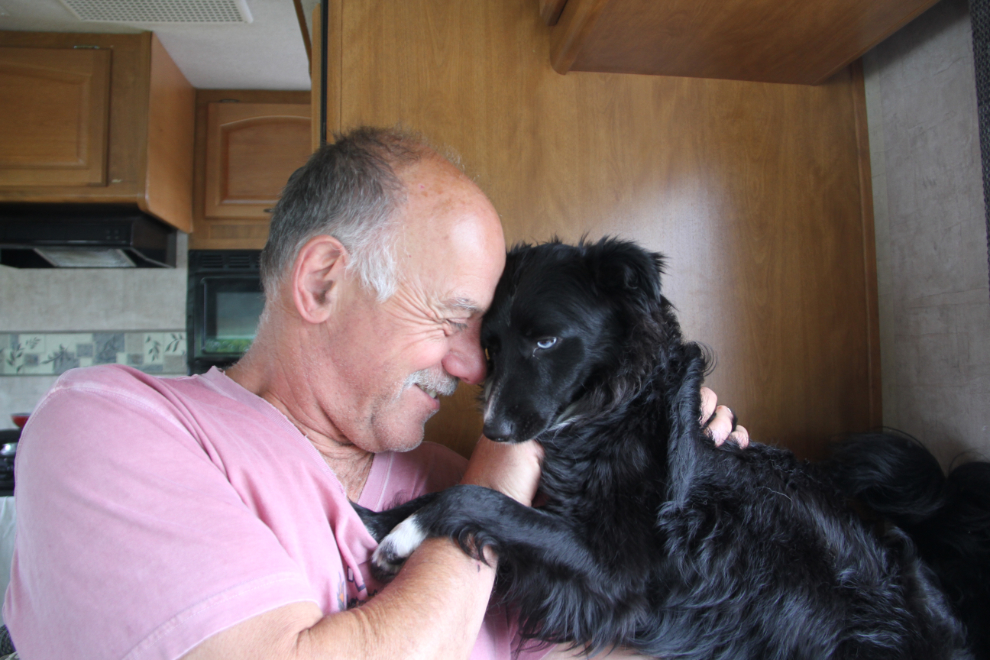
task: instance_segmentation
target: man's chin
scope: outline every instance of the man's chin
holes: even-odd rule
[[[386,450],[398,452],[407,452],[416,448],[424,441],[426,421],[435,413],[431,411],[422,417],[418,423],[412,422],[408,418],[397,428],[386,429],[379,433],[381,440],[380,444],[384,446]]]
[[[404,390],[394,402],[387,415],[391,420],[383,418],[372,421],[372,426],[376,431],[378,443],[385,450],[399,452],[411,451],[423,442],[426,422],[439,411],[439,400],[432,398],[416,385]]]

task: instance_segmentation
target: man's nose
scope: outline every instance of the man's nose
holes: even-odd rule
[[[451,346],[442,363],[446,372],[469,384],[478,384],[484,380],[486,373],[486,363],[480,343],[480,332],[481,324],[480,319],[469,323],[468,328],[451,336]]]

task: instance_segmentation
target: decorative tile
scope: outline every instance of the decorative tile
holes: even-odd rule
[[[16,335],[6,334],[0,335],[0,375],[12,375],[16,374],[16,368],[18,360],[22,360],[22,355],[16,345]]]
[[[44,351],[45,345],[45,335],[41,334],[27,334],[24,333],[16,335],[18,343],[27,351],[34,353],[38,353]]]
[[[162,365],[164,356],[164,333],[145,333],[144,336],[143,346],[144,362],[147,365]]]
[[[186,336],[184,331],[165,330],[154,332],[39,333],[0,333],[0,376],[35,375],[59,375],[70,369],[101,364],[125,364],[149,373],[178,375],[187,373],[186,356]]]
[[[43,373],[44,370],[40,362],[40,353],[30,353],[24,352],[21,368],[26,375],[34,375]]]
[[[118,353],[124,351],[124,333],[93,333],[94,351],[94,364],[112,364],[118,362]]]
[[[133,333],[125,333],[124,338],[124,353],[129,354],[143,354],[144,346],[145,333],[131,332]]]
[[[167,332],[163,334],[165,345],[164,350],[165,356],[176,356],[180,355],[184,357],[186,353],[186,336],[185,332]]]

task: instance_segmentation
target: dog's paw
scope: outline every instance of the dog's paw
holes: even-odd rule
[[[372,566],[375,577],[380,580],[387,581],[396,575],[405,561],[427,536],[416,521],[417,515],[412,515],[394,528],[381,542],[372,557]]]

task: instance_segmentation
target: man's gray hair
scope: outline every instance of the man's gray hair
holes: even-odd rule
[[[422,137],[396,129],[380,129],[364,127],[335,137],[334,141],[316,151],[305,165],[292,174],[272,214],[269,237],[261,256],[261,275],[267,300],[274,300],[283,279],[287,277],[302,246],[313,237],[324,234],[336,237],[350,253],[349,267],[356,268],[363,285],[375,292],[381,302],[395,293],[398,284],[394,254],[394,213],[406,200],[405,188],[396,170],[416,162],[433,149]]]

